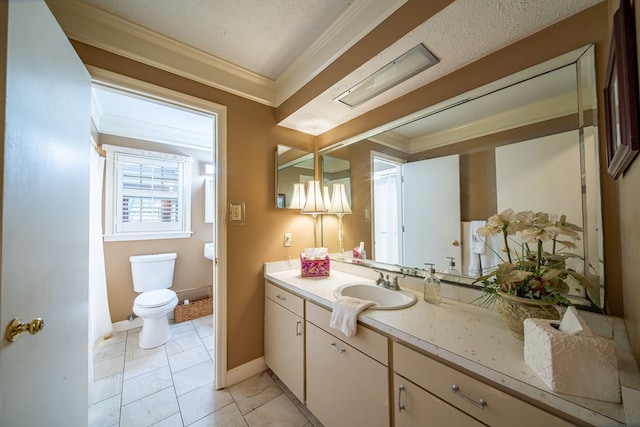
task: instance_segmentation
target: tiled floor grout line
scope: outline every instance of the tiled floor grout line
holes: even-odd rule
[[[117,421],[110,425],[114,427],[123,426],[123,422],[128,423],[132,422],[131,418],[134,407],[130,407],[127,414],[127,420],[123,420],[124,413],[123,409],[129,405],[144,406],[148,400],[162,392],[167,396],[168,388],[173,388],[173,397],[177,406],[177,412],[166,415],[161,419],[149,418],[145,421],[141,421],[140,425],[174,425],[185,426],[186,420],[184,412],[188,408],[182,407],[180,397],[188,393],[197,392],[199,388],[210,386],[214,387],[214,394],[220,393],[212,383],[196,386],[193,390],[184,391],[179,397],[176,385],[176,376],[182,372],[204,363],[213,364],[213,358],[210,351],[211,345],[206,344],[204,340],[212,338],[210,334],[203,338],[202,334],[209,332],[201,324],[190,321],[190,326],[185,325],[174,332],[174,338],[184,339],[182,342],[178,341],[173,342],[170,355],[168,345],[163,345],[162,351],[166,360],[166,365],[147,371],[134,361],[140,358],[152,356],[157,353],[152,352],[148,354],[136,352],[137,344],[134,338],[139,329],[125,330],[123,340],[104,345],[100,348],[101,356],[98,361],[94,357],[94,364],[102,363],[107,373],[112,372],[96,381],[104,380],[102,386],[107,387],[109,380],[118,381],[117,375],[121,376],[120,386],[109,391],[101,391],[100,401],[93,402],[90,411],[93,406],[112,407],[116,413],[114,401],[108,402],[116,397],[118,402],[117,413]],[[230,402],[219,407],[215,406],[215,400],[207,403],[213,405],[211,413],[199,413],[194,419],[188,419],[190,425],[209,425],[213,422],[217,422],[215,413],[225,410],[225,415],[230,412],[240,417],[235,420],[251,427],[251,418],[260,418],[260,424],[271,421],[277,423],[268,425],[278,425],[280,413],[275,414],[274,420],[265,419],[265,413],[273,412],[274,401],[284,395],[294,409],[288,409],[299,412],[296,416],[300,427],[308,427],[320,425],[316,419],[312,422],[309,416],[313,417],[304,406],[271,371],[267,371],[242,382],[259,381],[255,384],[244,386],[250,388],[244,390],[238,385],[223,389],[229,396]],[[153,377],[153,373],[160,375],[165,366],[168,370],[171,381],[168,386],[161,388],[153,388],[153,384],[148,390],[143,390],[138,397],[136,392],[129,389],[128,396],[136,398],[123,405],[127,385],[133,386],[132,381],[143,376]],[[255,403],[249,403],[251,410],[243,414],[238,398],[247,399],[255,398],[254,394],[258,396],[266,392],[263,387],[270,390]],[[202,358],[201,354],[190,364],[188,352],[195,351],[201,351],[202,348],[207,353],[206,361],[196,361]],[[118,357],[122,357],[122,365],[119,370],[109,365],[109,359],[113,363]],[[107,357],[110,350],[118,354],[120,345],[124,346],[123,356]],[[128,365],[132,363],[136,364],[127,372],[136,376],[124,378]],[[280,411],[283,401],[274,404]],[[266,381],[265,375],[271,385],[267,386],[260,382]],[[184,364],[179,355],[183,355],[188,362]],[[178,371],[174,371],[172,367],[172,358]],[[246,399],[243,407],[248,410]],[[146,378],[139,381],[144,385]],[[89,425],[108,425],[107,424],[94,424]],[[140,369],[139,373],[132,371]],[[189,339],[194,340],[190,344]],[[195,414],[191,412],[191,418]],[[232,388],[236,389],[232,392]]]

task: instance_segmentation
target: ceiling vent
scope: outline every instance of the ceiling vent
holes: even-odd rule
[[[368,77],[334,99],[352,108],[358,106],[367,101],[438,63],[439,61],[423,44],[419,44],[413,48],[386,65]]]

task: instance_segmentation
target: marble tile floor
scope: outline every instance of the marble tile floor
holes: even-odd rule
[[[171,340],[161,347],[145,350],[138,348],[139,328],[117,333],[108,339],[97,343],[94,349],[94,376],[93,403],[88,409],[89,427],[191,426],[195,427],[214,426],[272,426],[317,427],[321,425],[297,398],[269,370],[222,390],[215,390],[213,382],[213,316],[206,316],[198,319],[170,325],[172,336]]]

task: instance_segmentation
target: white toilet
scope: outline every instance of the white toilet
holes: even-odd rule
[[[134,299],[133,311],[137,316],[143,319],[143,324],[139,339],[139,347],[147,349],[157,347],[167,342],[170,338],[168,315],[177,306],[178,300],[176,293],[168,288],[172,287],[176,253],[164,253],[160,254],[132,256],[130,258],[134,291],[140,294]]]

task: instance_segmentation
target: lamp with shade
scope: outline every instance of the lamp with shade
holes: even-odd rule
[[[304,207],[306,200],[304,184],[302,183],[294,183],[293,194],[291,203],[289,207],[291,209],[301,209]]]
[[[333,193],[330,206],[329,205],[328,213],[335,214],[338,216],[338,222],[339,253],[342,257],[344,250],[343,244],[344,240],[342,225],[342,217],[346,214],[351,214],[352,212],[347,198],[344,184],[340,183],[334,183],[333,188]]]
[[[327,209],[330,207],[331,203],[331,197],[329,193],[329,187],[326,185],[324,185],[323,188],[323,198],[324,204]]]
[[[311,214],[314,221],[314,247],[317,247],[317,215],[327,213],[327,209],[325,206],[323,199],[323,193],[321,190],[320,183],[317,179],[313,181],[308,181],[308,184],[305,204],[301,211],[302,214]]]

